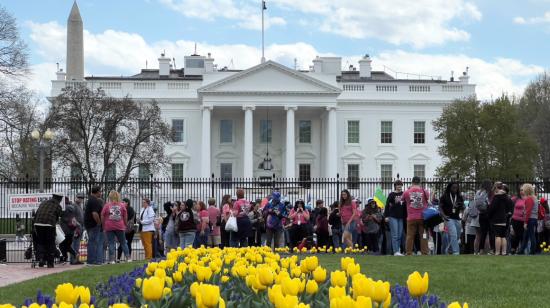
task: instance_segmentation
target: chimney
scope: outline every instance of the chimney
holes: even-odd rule
[[[313,61],[313,72],[318,73],[322,73],[322,61],[320,57],[318,55]]]
[[[76,0],[72,7],[67,23],[67,47],[66,80],[84,80],[84,58],[83,51],[84,53],[83,42],[83,23]]]
[[[59,69],[56,73],[56,78],[57,76],[56,80],[59,81],[65,81],[66,77],[66,73],[62,70],[64,69]]]
[[[464,84],[468,84],[469,82],[469,77],[468,72],[469,68],[467,66],[466,71],[463,72],[462,76],[459,77],[459,79],[460,83]]]
[[[332,75],[337,75],[337,76],[341,75],[342,64],[341,61],[341,57],[318,57],[313,61],[314,67],[314,72],[316,73],[320,73]]]
[[[159,64],[159,76],[164,77],[168,77],[170,74],[170,58],[166,57],[164,53],[163,54],[162,52],[161,57],[158,58]]]
[[[214,72],[214,58],[211,57],[211,53],[208,53],[207,59],[206,57],[204,61],[205,73],[210,73]]]
[[[360,77],[370,78],[371,76],[372,68],[371,64],[372,60],[370,58],[368,54],[367,53],[360,61],[359,59],[360,74],[359,72]]]

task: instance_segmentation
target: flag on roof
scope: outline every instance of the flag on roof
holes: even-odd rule
[[[385,207],[386,202],[387,198],[386,196],[380,187],[377,187],[377,188],[374,195],[374,199],[378,206],[378,207],[383,208]]]

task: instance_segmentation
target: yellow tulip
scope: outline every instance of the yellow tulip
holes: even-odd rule
[[[429,278],[428,273],[424,273],[424,276],[421,276],[416,270],[415,272],[409,275],[407,282],[408,289],[411,296],[416,297],[420,297],[427,293],[429,284]]]
[[[149,263],[146,270],[149,275],[152,275],[154,273],[158,266],[158,263],[156,262],[152,262],[150,263]]]
[[[268,299],[269,299],[271,303],[275,304],[277,295],[278,296],[283,296],[282,291],[282,286],[278,284],[274,285],[268,290]]]
[[[357,274],[360,273],[360,264],[351,263],[347,265],[346,271],[348,275],[348,276],[352,277]]]
[[[318,285],[316,281],[314,280],[308,280],[306,286],[306,293],[309,294],[313,294],[317,293],[318,289]]]
[[[348,296],[341,296],[343,297],[338,297],[330,300],[330,307],[333,308],[347,308],[354,307],[355,302],[354,302],[352,298]]]
[[[313,256],[305,258],[305,260],[307,267],[308,272],[310,272],[314,270],[318,267],[319,263],[318,259],[316,256]]]
[[[177,271],[178,272],[174,272],[172,276],[173,280],[178,283],[182,281],[183,279],[183,274],[181,272]]]
[[[55,290],[56,298],[56,303],[59,304],[63,303],[70,304],[75,304],[77,300],[78,296],[78,294],[75,290],[74,286],[70,283],[65,283],[57,286]]]
[[[16,308],[14,305],[8,304],[0,304],[0,308]]]
[[[200,267],[196,269],[197,280],[201,282],[202,282],[206,281],[210,279],[212,275],[212,270],[208,267]]]
[[[310,308],[310,305],[308,304],[300,303],[296,306],[294,307],[298,308]]]
[[[390,286],[389,282],[384,282],[380,280],[378,280],[378,281],[374,283],[374,293],[372,298],[375,302],[380,303],[384,302],[390,292]]]
[[[41,305],[37,303],[33,303],[27,308],[46,308],[48,307],[44,304]],[[86,306],[89,306],[85,304],[84,304],[80,306],[85,306],[84,308],[88,308],[90,307],[86,307]]]
[[[221,277],[221,281],[222,283],[226,283],[230,280],[229,276],[224,275],[224,276]]]
[[[82,305],[82,303],[89,304],[91,299],[91,294],[89,288],[83,286],[79,286],[75,288],[75,292],[76,292],[78,297],[77,301],[79,301]]]
[[[454,302],[449,305],[448,304],[448,308],[468,308],[468,304],[466,303],[465,302],[463,306],[461,306],[459,302]]]
[[[372,308],[372,301],[370,297],[359,296],[356,300],[354,306],[354,308]]]
[[[166,277],[164,278],[165,282],[165,285],[169,288],[171,288],[173,284],[173,281],[171,277]]]
[[[347,271],[348,266],[351,264],[355,264],[355,259],[351,257],[345,257],[341,258],[341,270],[343,271]]]
[[[372,298],[374,295],[374,284],[373,280],[364,276],[358,275],[357,275],[353,277],[352,282],[352,286],[353,294],[354,298],[359,298],[357,297],[362,296]]]
[[[383,308],[386,308],[390,307],[392,298],[391,293],[392,292],[390,292],[385,300],[383,304]]]
[[[274,274],[271,268],[267,266],[262,266],[258,268],[257,275],[261,284],[265,286],[269,286],[273,284],[274,278]]]
[[[94,305],[82,304],[77,308],[95,308]],[[44,304],[43,307],[36,307],[39,308],[46,308],[46,307]],[[32,308],[34,307],[30,307],[28,308]]]
[[[164,279],[160,279],[159,277],[153,276],[149,278],[144,280],[143,281],[142,294],[144,299],[146,300],[150,300],[154,301],[159,300],[162,298],[164,287]]]
[[[317,267],[313,272],[313,276],[314,280],[318,283],[322,283],[326,280],[326,276],[327,274],[326,270],[321,267]]]
[[[190,292],[192,296],[192,297],[196,297],[197,296],[198,290],[201,284],[197,282],[193,282],[190,287]]]
[[[208,284],[203,284],[199,289],[200,297],[202,300],[202,304],[207,307],[211,308],[212,307],[216,307],[218,304],[220,296],[220,293],[219,286],[212,285]]]
[[[346,292],[345,287],[330,287],[329,290],[329,300],[331,301],[336,298],[342,297],[346,295]]]
[[[137,278],[135,281],[135,285],[137,288],[141,288],[142,284],[142,278]]]
[[[291,270],[291,275],[296,278],[301,276],[302,272],[300,268],[298,267],[296,267]]]
[[[347,283],[347,280],[346,273],[342,271],[335,271],[331,273],[331,284],[332,286],[336,286],[345,287]]]
[[[284,278],[281,282],[282,287],[282,291],[284,295],[288,295],[297,296],[299,292],[301,283],[300,279],[296,278],[292,279],[288,278]]]
[[[157,268],[154,273],[154,276],[159,277],[157,278],[164,279],[166,276],[166,272],[164,268]]]
[[[219,299],[219,303],[218,308],[226,308],[226,304],[223,298],[221,296]]]
[[[69,304],[64,302],[62,302],[58,305],[55,304],[51,307],[54,308],[73,308],[73,304]]]
[[[129,308],[131,307],[127,304],[123,303],[118,303],[114,304],[108,307],[111,308]],[[82,308],[81,306],[80,308]]]

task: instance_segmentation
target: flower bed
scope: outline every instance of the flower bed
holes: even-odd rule
[[[417,271],[408,276],[407,287],[398,285],[390,286],[389,282],[372,279],[361,273],[361,267],[352,256],[341,257],[340,269],[330,272],[323,268],[316,255],[310,253],[300,258],[297,254],[284,257],[268,248],[260,248],[226,249],[180,249],[171,251],[165,260],[150,263],[131,272],[117,277],[112,277],[105,283],[99,284],[96,289],[96,298],[92,297],[88,288],[64,284],[58,286],[53,297],[38,294],[36,301],[26,300],[24,307],[28,308],[75,307],[85,308],[92,307],[152,307],[156,308],[181,307],[282,307],[432,307],[468,307],[455,302],[448,306],[435,295],[428,295],[429,278],[427,273],[420,275]],[[16,306],[7,304],[0,307],[12,308]]]

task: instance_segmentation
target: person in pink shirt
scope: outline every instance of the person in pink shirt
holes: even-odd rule
[[[225,247],[229,247],[230,241],[231,232],[225,230],[225,226],[230,215],[233,206],[233,202],[231,196],[232,195],[224,195],[222,198],[222,203],[221,201],[222,207],[221,224],[220,228],[221,234],[221,244],[222,248]]]
[[[200,222],[197,226],[198,246],[207,246],[210,233],[209,215],[209,211],[207,209],[206,204],[202,201],[198,201],[197,204],[198,209],[198,214]]]
[[[353,242],[357,235],[357,227],[358,221],[360,217],[355,200],[353,200],[348,190],[344,189],[341,193],[340,201],[339,206],[340,210],[340,214],[343,228],[343,236],[342,234],[343,241],[346,247],[353,247]]]
[[[210,247],[219,247],[221,240],[221,231],[220,233],[221,217],[220,210],[216,206],[216,199],[210,198],[208,201],[209,208],[208,206],[209,221],[211,228],[211,230],[208,243]]]
[[[425,208],[426,210],[428,203],[428,194],[425,189],[420,186],[420,178],[416,175],[412,180],[412,185],[403,195],[403,200],[406,204],[407,218],[406,252],[407,255],[412,255],[413,244],[416,235],[418,234],[420,238],[421,248],[421,252],[424,256],[428,254],[428,247],[426,235],[424,233],[424,221],[422,216]]]
[[[295,206],[291,211],[289,217],[291,219],[292,223],[291,235],[292,247],[296,247],[307,235],[308,230],[308,226],[310,215],[306,208],[305,210],[305,205],[304,200],[300,199],[295,202]]]
[[[109,262],[113,264],[115,263],[116,247],[115,242],[115,238],[118,240],[119,244],[122,248],[127,261],[131,263],[131,259],[126,241],[125,235],[127,220],[127,213],[126,204],[122,201],[119,193],[113,190],[109,192],[108,198],[109,202],[103,207],[101,214],[101,220],[103,223],[103,229],[106,233],[108,241]]]
[[[238,189],[236,193],[237,197],[237,201],[233,204],[232,213],[236,216],[237,220],[238,231],[231,234],[230,243],[230,247],[248,247],[248,238],[252,230],[252,225],[248,215],[248,213],[250,210],[250,202],[245,199],[245,194],[244,189]]]

